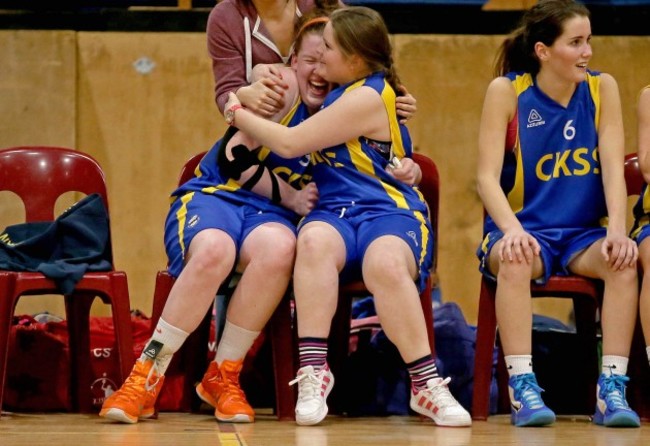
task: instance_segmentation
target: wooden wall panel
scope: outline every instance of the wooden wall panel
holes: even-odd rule
[[[2,63],[0,72],[0,148],[28,145],[53,145],[73,148],[75,143],[76,97],[76,39],[74,31],[0,31],[0,59]],[[0,191],[0,231],[8,225],[23,222],[25,217],[24,209],[19,199],[12,193]],[[63,298],[57,296],[20,299],[16,312],[31,314],[45,310],[58,314],[64,314]],[[73,203],[72,197],[61,200],[62,209]]]
[[[75,147],[94,155],[106,170],[109,186],[116,266],[128,273],[133,306],[149,314],[156,271],[166,263],[162,237],[170,190],[174,188],[182,163],[195,152],[207,150],[226,128],[213,102],[213,81],[203,33],[115,33],[55,31],[1,31],[0,52],[6,64],[0,72],[2,122],[0,126],[0,146],[23,144],[49,144]],[[440,224],[440,272],[443,300],[459,302],[469,322],[475,322],[480,277],[474,252],[481,238],[482,207],[474,185],[478,127],[485,89],[492,77],[492,59],[503,36],[441,35],[394,35],[396,63],[404,84],[418,98],[418,114],[409,124],[417,150],[432,156],[440,169],[442,185]],[[650,37],[594,37],[593,68],[612,73],[619,80],[626,128],[626,152],[636,150],[636,121],[634,110],[639,89],[650,82]],[[0,193],[0,223],[16,214],[4,195]],[[146,60],[154,62],[151,71],[138,71],[135,62],[146,68]]]
[[[480,278],[475,251],[481,238],[482,228],[482,206],[475,187],[476,156],[477,148],[478,128],[484,92],[491,78],[490,67],[494,51],[500,39],[492,36],[417,35],[398,35],[395,40],[396,62],[402,82],[417,99],[418,113],[409,125],[416,149],[432,157],[439,167],[441,179],[441,193],[439,235],[439,272],[443,300],[458,302],[469,321],[475,320]]]
[[[165,267],[166,261],[163,242],[163,228],[169,202],[169,194],[174,188],[182,165],[193,154],[210,148],[224,130],[225,125],[213,101],[213,81],[204,35],[199,33],[80,33],[78,37],[79,74],[78,79],[78,147],[96,157],[106,171],[109,189],[116,266],[128,273],[132,307],[150,314],[156,271]]]
[[[476,320],[480,276],[475,252],[482,235],[482,206],[475,187],[478,128],[485,90],[491,79],[493,57],[504,36],[430,35],[396,35],[394,41],[397,66],[403,83],[418,100],[418,113],[409,125],[417,149],[431,156],[437,162],[441,176],[441,197],[439,247],[439,269],[443,299],[458,302],[470,323]],[[650,82],[650,37],[593,37],[594,56],[590,66],[594,69],[611,73],[619,81],[626,129],[626,153],[636,151],[636,127],[635,106],[639,90]],[[566,306],[553,300],[544,300],[535,304],[537,310],[559,317],[567,316]]]

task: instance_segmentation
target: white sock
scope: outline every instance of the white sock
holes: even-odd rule
[[[260,333],[260,331],[251,331],[235,325],[226,320],[222,336],[216,352],[215,361],[220,365],[224,360],[237,361],[243,359]]]
[[[601,373],[602,373],[608,376],[613,375],[626,375],[629,358],[619,356],[611,355],[603,355],[602,360],[602,368]]]
[[[648,346],[646,347],[646,351],[648,358],[650,364],[650,346]]]
[[[510,355],[505,357],[505,361],[509,376],[520,375],[522,374],[533,373],[532,362],[532,355]]]
[[[142,353],[140,359],[154,359],[156,362],[157,371],[159,375],[163,375],[168,367],[175,352],[177,352],[190,334],[180,329],[169,324],[161,318],[160,318],[152,336]]]

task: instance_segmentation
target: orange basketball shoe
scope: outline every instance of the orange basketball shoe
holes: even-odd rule
[[[243,360],[237,361],[224,360],[220,366],[214,361],[211,362],[201,382],[196,388],[196,392],[201,399],[215,408],[215,417],[220,421],[227,422],[248,423],[254,421],[254,411],[247,401],[244,393],[240,386],[239,377],[243,364]]]
[[[99,415],[116,421],[133,424],[138,422],[139,418],[148,418],[154,415],[155,411],[155,403],[164,381],[164,376],[158,375],[154,361],[146,359],[144,360],[138,359],[135,364],[132,371],[120,389],[108,397],[104,402]]]

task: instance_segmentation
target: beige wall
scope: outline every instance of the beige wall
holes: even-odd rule
[[[183,162],[196,152],[209,149],[225,128],[213,102],[213,81],[203,33],[113,33],[58,31],[0,31],[0,56],[5,64],[0,71],[0,147],[42,144],[75,147],[96,157],[107,173],[116,266],[128,273],[132,307],[150,313],[156,271],[166,265],[162,236],[168,200]],[[403,82],[418,100],[418,114],[409,125],[417,150],[433,157],[441,172],[440,256],[439,265],[443,299],[459,303],[470,322],[475,322],[479,277],[474,253],[481,236],[482,208],[474,187],[478,125],[484,92],[490,80],[492,57],[502,36],[396,35],[394,39],[398,68]],[[636,144],[634,106],[639,89],[650,82],[650,37],[594,37],[595,58],[592,67],[615,74],[620,84],[627,132],[627,152],[633,151]],[[0,193],[0,227],[20,220],[20,210],[6,193]],[[19,309],[29,313],[46,309],[62,314],[62,304],[31,299]],[[154,62],[150,72],[139,72],[133,64],[140,59]],[[101,306],[96,313],[107,314]]]

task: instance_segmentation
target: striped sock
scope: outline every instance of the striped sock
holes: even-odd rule
[[[319,370],[324,367],[327,361],[327,353],[328,349],[327,344],[327,339],[321,338],[306,337],[299,339],[299,362],[300,368],[311,365],[315,370]]]
[[[435,362],[431,354],[429,354],[413,362],[406,364],[410,376],[413,392],[416,393],[425,388],[428,380],[439,377],[439,376]]]

